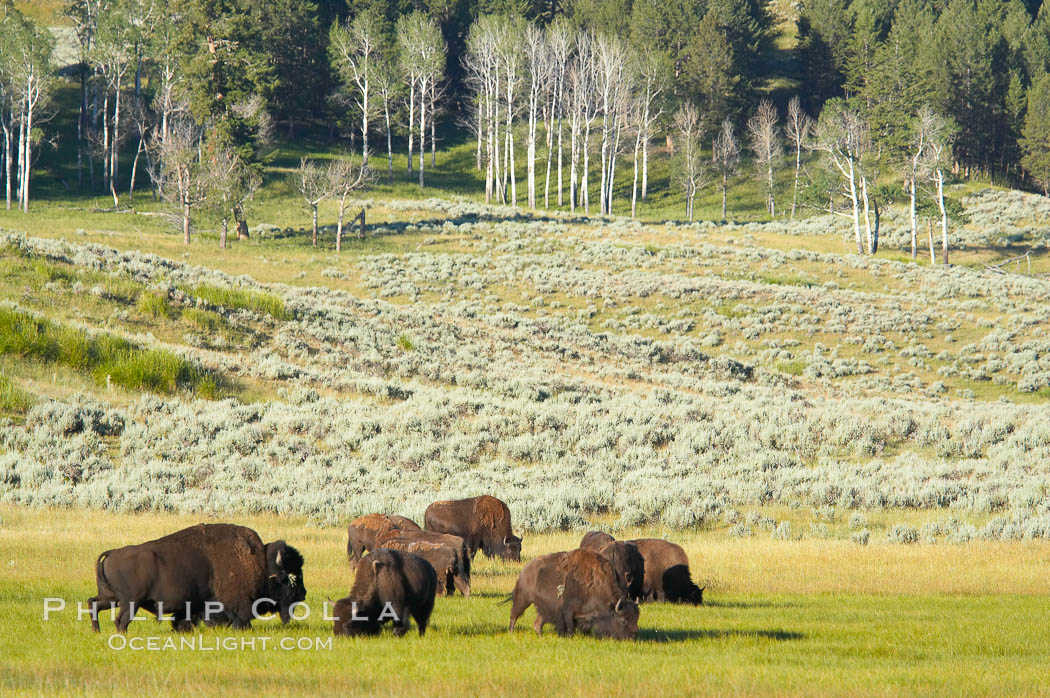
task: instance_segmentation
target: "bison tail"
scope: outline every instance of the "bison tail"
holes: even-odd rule
[[[503,605],[509,603],[513,600],[513,594],[509,594],[502,600],[498,602],[497,601],[497,605]]]
[[[99,592],[103,591],[103,586],[107,589],[112,590],[112,587],[105,575],[104,568],[104,559],[113,551],[105,551],[98,556],[95,567],[96,571],[96,578]]]

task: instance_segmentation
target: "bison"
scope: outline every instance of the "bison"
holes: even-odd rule
[[[125,633],[136,609],[144,609],[160,618],[164,613],[173,612],[172,627],[178,631],[190,630],[202,617],[211,624],[229,623],[238,628],[248,628],[253,617],[276,610],[285,624],[290,619],[290,606],[305,599],[306,591],[302,574],[303,558],[298,551],[281,540],[264,545],[255,530],[231,524],[200,524],[152,541],[103,552],[95,561],[97,595],[87,600],[92,612],[92,629],[99,632],[98,604],[117,606],[115,624],[118,632]]]
[[[452,564],[457,571],[453,576],[460,578],[461,582],[465,582],[465,586],[469,591],[469,583],[472,561],[464,541],[461,537],[449,534],[442,534],[423,531],[399,530],[391,530],[376,537],[376,547],[392,547],[387,544],[395,540],[410,542],[426,543],[440,546],[450,549],[454,555]],[[441,576],[443,568],[435,565],[435,569]],[[433,564],[433,560],[427,559]],[[455,586],[461,586],[457,582]]]
[[[394,531],[418,531],[422,530],[416,523],[405,517],[394,515],[390,516],[377,513],[372,513],[355,518],[348,526],[348,536],[347,553],[351,568],[353,571],[365,552],[373,550],[377,547],[376,538],[382,535]]]
[[[521,539],[513,534],[509,509],[505,503],[494,497],[485,495],[477,497],[459,500],[445,500],[432,503],[426,510],[424,520],[425,531],[458,535],[466,542],[469,555],[472,559],[480,548],[489,557],[499,557],[506,560],[520,561]]]
[[[580,542],[579,547],[597,552],[606,545],[617,540],[611,535],[601,531],[590,531],[584,535]]]
[[[688,559],[685,552],[679,545],[660,539],[637,539],[629,542],[635,545],[644,558],[644,572],[643,599],[702,605],[704,588],[697,587],[691,580]]]
[[[554,625],[559,635],[570,636],[577,630],[599,637],[611,637],[619,639],[633,639],[637,633],[638,605],[628,598],[628,591],[607,560],[593,551],[579,548],[573,551],[549,554],[534,559],[527,564],[519,576],[510,599],[512,603],[509,630],[513,631],[519,617],[531,605],[536,605],[537,617],[533,627],[537,634],[541,634],[543,625],[548,622]]]
[[[644,559],[636,546],[629,542],[618,541],[608,533],[597,531],[592,531],[585,534],[580,543],[580,548],[588,549],[603,555],[612,565],[614,569],[623,579],[632,600],[639,601],[643,597],[644,577]]]
[[[438,594],[444,596],[453,594],[457,588],[464,596],[470,596],[470,581],[469,568],[465,569],[462,563],[463,557],[460,548],[454,548],[444,544],[404,537],[396,537],[382,542],[383,547],[412,553],[421,557],[431,564],[438,576]]]
[[[385,621],[393,621],[393,635],[401,637],[409,630],[410,617],[415,619],[420,637],[424,635],[434,606],[438,577],[430,563],[420,556],[400,550],[377,548],[361,561],[349,596],[336,602],[333,610],[335,635],[377,635]]]

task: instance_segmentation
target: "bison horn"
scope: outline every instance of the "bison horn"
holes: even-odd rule
[[[280,549],[279,548],[276,556],[275,559],[275,564],[277,567],[281,567],[281,563],[282,553]]]
[[[509,536],[505,536],[503,540],[504,547],[508,545]]]
[[[618,599],[614,610],[618,613],[622,610],[621,609],[623,600],[622,598]]]

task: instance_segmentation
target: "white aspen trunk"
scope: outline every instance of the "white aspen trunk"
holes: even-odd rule
[[[17,161],[16,203],[19,210],[22,210],[25,169],[25,143],[26,139],[25,130],[25,111],[24,104],[21,108],[22,113],[20,114],[19,125]]]
[[[362,167],[366,169],[368,165],[369,149],[369,107],[370,85],[366,71],[366,76],[363,81],[362,98]]]
[[[930,261],[931,265],[936,265],[936,257],[933,234],[932,229],[932,219],[928,219],[928,238],[930,257]]]
[[[119,197],[117,191],[117,182],[119,175],[119,163],[118,159],[119,149],[120,103],[121,75],[117,76],[114,105],[113,134],[111,144],[110,186],[115,208],[119,207]]]
[[[14,140],[10,131],[10,125],[5,123],[3,126],[3,161],[4,181],[4,194],[7,204],[7,210],[10,211],[10,177],[12,177],[12,165],[13,161],[10,155],[10,150],[14,145]],[[14,119],[14,112],[11,117]]]
[[[133,200],[135,186],[135,182],[137,174],[137,167],[140,156],[144,148],[144,134],[140,133],[138,144],[133,161],[131,174],[129,184],[129,199]]]
[[[431,80],[430,119],[430,126],[431,162],[431,168],[436,167],[436,78],[432,76]]]
[[[868,254],[873,254],[874,247],[870,220],[869,201],[866,176],[862,175],[861,180],[864,219],[867,242],[867,250]]]
[[[26,107],[26,123],[25,146],[21,199],[23,212],[28,212],[30,195],[31,164],[33,115],[36,101],[33,90],[37,90],[36,96],[39,97],[39,84],[31,75],[28,82],[29,86]],[[37,83],[36,88],[33,84]]]
[[[12,187],[13,161],[12,157],[13,137],[10,125],[5,123],[3,126],[4,140],[5,144],[4,155],[5,187],[6,210],[10,210],[12,202]]]
[[[415,106],[415,81],[413,77],[410,81],[410,106],[408,124],[408,146],[407,171],[411,174],[413,165],[412,159],[414,151],[413,128],[415,114],[414,110]]]
[[[563,205],[563,147],[562,124],[563,120],[560,105],[559,107],[559,116],[557,124],[557,204],[559,208]]]
[[[727,217],[727,199],[728,177],[728,173],[724,169],[723,173],[722,188],[722,220],[725,221]]]
[[[639,153],[641,145],[641,139],[642,129],[639,128],[636,138],[633,155],[633,172],[632,189],[631,218],[637,218],[637,205],[639,177]]]
[[[937,180],[938,201],[941,217],[942,245],[942,250],[943,262],[946,266],[949,262],[948,239],[948,223],[946,210],[944,202],[943,185],[943,174],[942,170],[938,168],[936,172]]]
[[[546,123],[545,135],[546,147],[546,164],[544,184],[544,208],[549,209],[549,199],[553,153],[554,103],[552,97],[549,108],[548,119]]]
[[[223,217],[221,221],[220,232],[220,249],[227,249],[228,224],[228,218]]]
[[[480,96],[477,108],[477,136],[476,159],[476,170],[481,171],[482,153],[483,127],[483,118]]]
[[[110,147],[109,112],[108,113],[109,99],[108,90],[104,95],[103,108],[102,112],[103,134],[103,185],[108,188],[110,184],[111,174],[111,161],[109,157]]]
[[[536,209],[536,201],[535,172],[536,138],[538,100],[536,88],[531,91],[529,121],[528,125],[529,131],[527,147],[527,190],[528,204],[530,208]]]
[[[606,110],[603,114],[602,139],[600,151],[600,175],[599,210],[602,215],[607,214],[607,198],[608,172],[610,155],[609,150],[609,145],[608,124],[610,117]]]
[[[858,194],[856,184],[856,178],[853,160],[851,158],[847,160],[849,166],[847,176],[850,197],[852,208],[852,218],[858,254],[864,254],[864,250],[859,219],[859,207]]]
[[[642,140],[642,164],[641,187],[641,198],[643,201],[647,200],[648,180],[649,143],[650,139],[649,127],[646,123],[645,130],[645,134]]]
[[[801,141],[796,141],[796,164],[794,176],[793,195],[790,217],[793,221],[795,217],[797,205],[798,189],[801,161]]]
[[[570,130],[570,182],[569,190],[570,212],[575,213],[576,205],[578,153],[579,148],[578,139],[578,116],[574,112]],[[559,205],[561,205],[561,198],[562,190],[561,183],[560,166],[559,169]],[[561,157],[561,150],[559,146],[559,162]]]
[[[344,227],[345,202],[348,195],[348,191],[344,190],[341,196],[339,205],[336,238],[336,251],[337,253],[341,252],[341,243]]]
[[[917,259],[917,230],[916,207],[916,182],[914,173],[910,179],[909,194],[909,206],[911,237],[911,257],[913,260]]]
[[[425,76],[420,78],[420,104],[419,113],[420,117],[419,122],[419,173],[419,186],[424,188],[424,177],[425,159],[426,151],[425,146],[426,124],[425,116],[426,112],[426,100],[427,80]]]
[[[486,112],[487,120],[486,129],[487,133],[486,144],[486,203],[491,203],[494,193],[494,140],[495,136],[494,127],[494,119],[492,115],[491,95],[486,94]]]
[[[388,152],[388,179],[392,185],[394,176],[393,167],[392,134],[391,129],[389,106],[389,101],[384,99],[384,112]]]
[[[190,233],[190,206],[187,199],[183,198],[183,236],[185,245],[189,245],[191,240]]]
[[[584,211],[586,215],[590,215],[589,206],[589,187],[588,183],[589,165],[589,148],[590,124],[588,120],[585,126],[582,141],[582,154],[583,156],[581,182],[581,190],[580,197],[584,207]]]
[[[511,74],[508,69],[507,82],[507,119],[506,128],[507,132],[506,149],[506,168],[505,177],[509,175],[511,191],[511,205],[517,207],[517,197],[515,163],[513,128],[513,115],[514,109],[513,82]]]
[[[769,195],[768,196],[768,205],[770,216],[775,219],[775,210],[774,187],[772,161],[768,162],[767,179],[767,183]]]
[[[318,203],[312,203],[312,246],[316,247],[318,234]]]

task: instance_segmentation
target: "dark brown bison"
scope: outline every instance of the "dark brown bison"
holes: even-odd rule
[[[461,537],[450,534],[435,533],[421,530],[391,530],[376,536],[376,547],[388,547],[387,543],[392,540],[401,539],[416,542],[424,542],[447,547],[453,550],[455,554],[455,566],[469,585],[472,561],[465,542]],[[440,573],[440,569],[435,566],[436,570]]]
[[[637,539],[629,542],[635,545],[644,559],[644,582],[642,595],[643,599],[702,605],[704,588],[699,588],[692,582],[689,567],[689,562],[685,552],[679,545],[660,539]]]
[[[470,581],[469,568],[464,569],[462,562],[464,558],[461,548],[409,537],[397,537],[382,541],[382,547],[413,553],[427,560],[435,570],[438,576],[438,585],[437,594],[451,596],[457,588],[465,596],[470,596]]]
[[[355,518],[348,526],[348,536],[347,553],[351,569],[354,570],[365,552],[373,550],[377,547],[376,538],[392,531],[418,531],[422,530],[416,523],[409,519],[401,516],[372,513]]]
[[[584,535],[580,542],[579,547],[597,552],[606,545],[616,540],[613,536],[607,533],[599,531],[590,531]]]
[[[288,622],[292,605],[305,599],[306,591],[302,575],[303,557],[283,540],[264,545],[256,532],[246,527],[229,524],[200,524],[152,541],[103,552],[96,560],[97,595],[87,602],[93,610],[116,604],[115,626],[118,632],[125,632],[136,610],[143,609],[160,617],[167,612],[175,614],[172,623],[175,630],[189,630],[202,618],[209,624],[230,624],[238,628],[248,628],[253,617],[277,611],[284,623]],[[99,631],[97,609],[92,615],[92,629]]]
[[[358,568],[354,583],[349,595],[335,603],[334,612],[334,635],[377,635],[385,622],[392,621],[395,636],[403,636],[410,628],[410,617],[415,619],[420,636],[424,635],[434,605],[438,579],[434,569],[423,557],[399,550],[378,548],[364,558]]]
[[[509,509],[505,503],[494,497],[484,495],[468,499],[439,501],[433,503],[426,509],[424,526],[426,531],[456,535],[462,537],[466,543],[471,559],[480,548],[489,557],[499,557],[506,560],[520,561],[521,539],[513,534]]]
[[[545,623],[552,623],[560,635],[571,636],[578,630],[599,637],[611,637],[619,639],[633,639],[637,633],[638,605],[628,598],[627,589],[605,558],[590,550],[578,549],[573,551],[549,554],[534,559],[527,564],[519,576],[511,597],[512,604],[509,629],[514,630],[517,620],[530,605],[536,605],[537,617],[533,627],[539,635]]]
[[[632,600],[638,601],[643,597],[644,589],[645,563],[643,556],[634,544],[623,541],[612,541],[596,552],[608,560],[616,573],[620,575]]]

